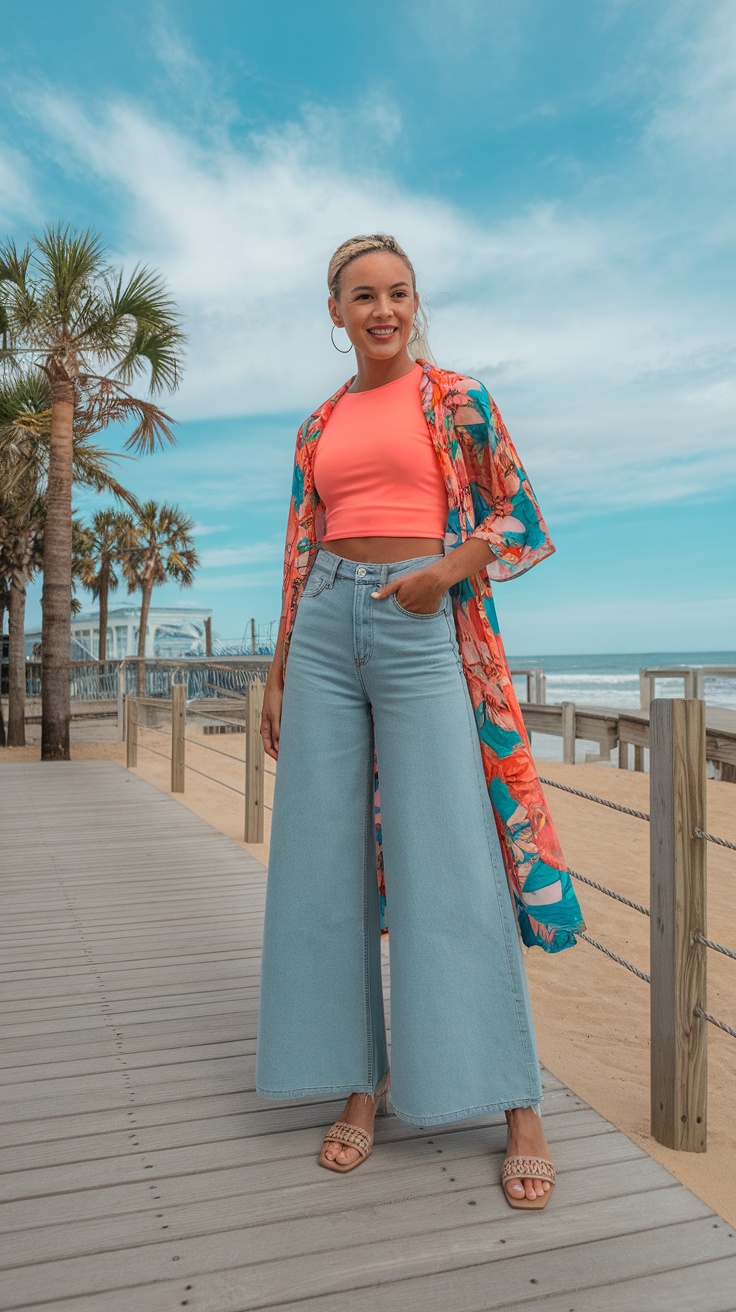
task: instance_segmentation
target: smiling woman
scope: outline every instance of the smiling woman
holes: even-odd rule
[[[357,374],[303,423],[298,435],[287,527],[281,628],[266,688],[261,729],[266,752],[278,761],[273,808],[255,1083],[262,1097],[284,1099],[343,1092],[349,1095],[342,1117],[328,1132],[318,1162],[330,1170],[350,1171],[370,1154],[376,1101],[388,1089],[388,1054],[381,989],[380,926],[386,905],[390,914],[392,1013],[391,1090],[395,1112],[410,1123],[429,1126],[505,1109],[510,1138],[503,1176],[505,1196],[512,1207],[542,1208],[550,1197],[554,1176],[539,1113],[542,1086],[519,936],[552,952],[571,946],[583,924],[531,755],[498,631],[489,580],[520,575],[554,550],[528,478],[493,402],[481,383],[414,357],[420,306],[413,266],[394,238],[378,234],[344,242],[330,261],[328,309],[334,326],[344,328],[357,356]]]

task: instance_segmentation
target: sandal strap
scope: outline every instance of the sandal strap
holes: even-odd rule
[[[339,1121],[334,1123],[325,1136],[325,1141],[337,1141],[345,1145],[356,1149],[364,1159],[369,1155],[372,1145],[372,1138],[366,1131],[359,1127],[346,1122]]]
[[[555,1168],[551,1161],[537,1157],[526,1157],[514,1156],[506,1159],[503,1165],[501,1176],[503,1183],[515,1179],[525,1178],[547,1180],[554,1185],[556,1179]]]

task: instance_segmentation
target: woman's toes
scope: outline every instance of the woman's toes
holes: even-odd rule
[[[356,1149],[350,1148],[343,1148],[338,1155],[339,1164],[346,1165],[354,1161],[359,1154],[358,1154]]]
[[[521,1198],[525,1196],[525,1187],[524,1182],[517,1180],[511,1182],[506,1186],[509,1193],[516,1198]]]

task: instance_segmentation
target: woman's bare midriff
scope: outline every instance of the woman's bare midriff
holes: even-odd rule
[[[351,560],[378,564],[391,563],[415,557],[433,554],[443,555],[443,539],[407,537],[392,537],[368,536],[323,541],[324,548],[335,554]]]

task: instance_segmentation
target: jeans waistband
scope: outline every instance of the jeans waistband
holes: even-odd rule
[[[381,564],[367,561],[357,561],[337,555],[323,546],[319,546],[310,574],[316,571],[326,576],[330,584],[338,577],[350,579],[358,583],[370,583],[377,587],[382,587],[390,580],[404,573],[422,568],[443,557],[446,552],[433,553]]]

